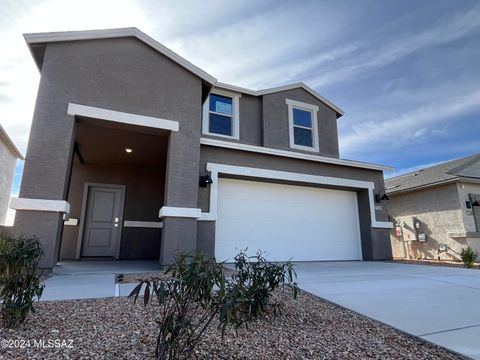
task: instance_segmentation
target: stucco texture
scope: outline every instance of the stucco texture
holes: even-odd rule
[[[11,192],[17,157],[13,153],[7,145],[0,139],[0,225],[4,225],[6,219]]]
[[[337,122],[337,115],[335,111],[303,89],[299,88],[274,93],[263,96],[263,120],[264,146],[269,147],[294,151],[305,152],[300,150],[290,148],[289,133],[288,108],[285,101],[288,99],[315,105],[320,108],[317,114],[318,122],[319,154],[324,156],[339,157]],[[305,153],[313,153],[306,150]]]
[[[336,165],[278,157],[269,155],[249,153],[241,151],[218,148],[210,146],[202,146],[200,168],[203,174],[208,162],[215,163],[291,172],[350,179],[367,181],[375,183],[375,191],[380,192],[384,190],[383,175],[381,171],[354,168]],[[388,230],[372,228],[368,193],[365,189],[352,189],[357,191],[363,256],[364,260],[383,259],[392,259]],[[215,222],[211,221],[199,222],[197,248],[213,256],[214,251],[214,242],[211,235],[215,233]],[[198,206],[204,212],[209,212],[209,187],[205,188],[200,188]],[[376,210],[376,220],[381,221],[388,221],[386,205],[382,204],[380,210]],[[321,187],[315,183],[308,186]],[[304,182],[296,185],[306,186]],[[262,181],[255,177],[254,181]],[[352,190],[350,187],[344,190]]]
[[[391,232],[391,239],[393,255],[396,258],[427,259],[435,259],[458,260],[462,249],[466,244],[466,239],[461,237],[457,238],[456,235],[465,233],[462,211],[459,200],[457,184],[453,183],[448,185],[432,187],[413,192],[390,195],[389,212],[396,223],[404,222],[403,235],[398,237],[394,231]],[[413,217],[417,218],[420,222],[422,230],[426,235],[426,242],[414,241]],[[440,244],[448,246],[448,251],[439,253],[438,249]],[[408,239],[409,233],[411,240]]]
[[[202,81],[193,74],[139,41],[130,38],[53,43],[47,45],[32,126],[20,196],[25,198],[60,199],[67,198],[75,129],[74,125],[75,119],[67,114],[68,102],[178,121],[181,130],[169,136],[167,165],[165,179],[165,204],[169,206],[194,207],[197,201],[200,125],[200,118],[202,102]],[[18,211],[15,223],[15,231],[31,235],[40,235],[46,252],[40,266],[51,267],[55,265],[59,255],[60,237],[62,230],[61,215],[26,211]],[[189,246],[196,237],[195,231],[181,237],[169,231],[174,226],[164,226],[162,238],[173,243],[168,248],[190,250],[182,245]],[[164,219],[165,224],[172,220]],[[172,254],[164,254],[171,258]]]

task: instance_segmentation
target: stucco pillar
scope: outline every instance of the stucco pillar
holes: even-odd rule
[[[160,257],[160,264],[165,265],[170,264],[177,253],[191,253],[197,250],[197,221],[201,211],[197,207],[198,191],[200,150],[199,131],[195,130],[183,129],[181,123],[179,132],[172,132],[170,136],[167,160],[165,195],[165,204],[160,214],[163,219],[163,224]]]
[[[357,191],[358,210],[359,211],[360,229],[361,238],[362,256],[363,260],[373,260],[372,235],[371,220],[369,191],[367,189],[363,190]]]
[[[26,199],[65,200],[67,195],[74,140],[75,121],[73,117],[67,115],[67,104],[57,103],[53,97],[49,96],[48,87],[41,82],[33,119],[19,197]],[[63,213],[41,210],[17,210],[13,230],[14,234],[21,234],[29,236],[38,236],[43,246],[44,255],[40,263],[41,268],[52,268],[57,264],[63,226]]]

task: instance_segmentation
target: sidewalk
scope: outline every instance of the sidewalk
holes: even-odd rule
[[[157,261],[73,261],[59,263],[50,276],[45,282],[45,288],[40,301],[65,300],[112,297],[117,296],[127,296],[136,284],[132,283],[122,284],[115,284],[115,274],[139,273],[156,271],[160,271],[161,268]]]

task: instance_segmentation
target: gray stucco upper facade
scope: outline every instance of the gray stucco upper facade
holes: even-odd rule
[[[170,262],[177,251],[202,250],[213,256],[212,244],[215,240],[214,221],[201,214],[209,212],[209,188],[199,188],[199,176],[206,175],[208,163],[232,165],[349,180],[366,186],[342,185],[336,187],[357,192],[364,259],[381,259],[391,257],[388,238],[388,221],[385,203],[374,209],[373,194],[384,190],[382,166],[348,161],[339,159],[337,126],[336,122],[341,113],[339,109],[303,85],[261,93],[244,91],[217,84],[215,79],[187,62],[136,30],[121,29],[111,32],[81,32],[31,35],[27,39],[41,71],[41,78],[28,147],[26,164],[20,192],[22,204],[43,200],[52,200],[51,206],[66,203],[71,210],[59,211],[46,207],[42,210],[24,205],[17,207],[15,231],[40,236],[45,252],[42,267],[54,267],[59,256],[72,257],[81,241],[80,231],[64,226],[64,217],[82,218],[82,195],[86,182],[127,185],[125,210],[129,220],[154,222],[155,217],[162,217],[159,261],[165,264]],[[146,132],[155,137],[152,127],[161,127],[163,122],[175,123],[178,128],[166,128],[158,133],[169,145],[157,155],[165,159],[163,167],[138,171],[117,164],[110,170],[96,168],[113,164],[84,164],[78,153],[79,123],[131,132],[132,138]],[[203,105],[210,92],[218,88],[239,94],[239,139],[228,139],[202,134]],[[287,100],[310,104],[317,110],[319,151],[306,151],[290,148],[289,125]],[[140,229],[124,229],[120,254],[143,253],[135,248]],[[69,113],[70,104],[76,104],[95,110],[89,116]],[[135,118],[146,123],[128,125],[116,123],[105,111],[114,111],[120,122]],[[134,176],[150,177],[140,185]],[[232,144],[236,149],[226,148],[222,143]],[[211,139],[210,144],[202,143],[202,139]],[[137,196],[128,192],[137,191]]]

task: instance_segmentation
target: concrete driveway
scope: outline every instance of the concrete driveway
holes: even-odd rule
[[[420,265],[398,264],[387,262],[324,262],[322,263],[297,263],[296,268],[300,288],[335,303],[419,337],[475,359],[480,359],[480,270]]]

